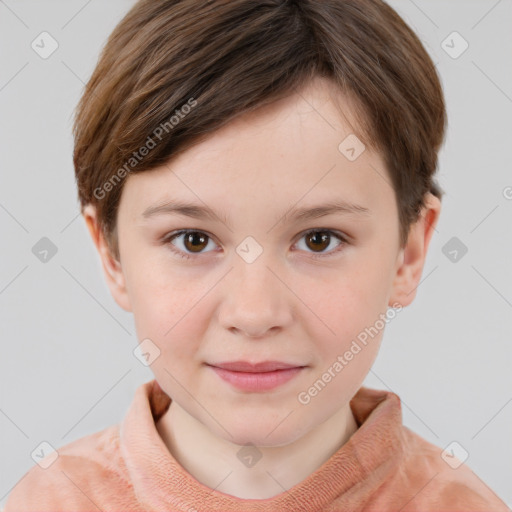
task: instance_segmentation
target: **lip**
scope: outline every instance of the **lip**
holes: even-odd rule
[[[290,364],[279,361],[266,361],[254,363],[246,361],[231,361],[229,362],[225,362],[210,364],[211,366],[237,372],[255,373],[272,372],[277,370],[281,370],[302,367],[305,365]]]
[[[223,367],[208,365],[222,379],[240,390],[256,392],[268,391],[283,385],[292,379],[306,367],[302,366],[294,366],[283,363],[271,362],[256,364],[237,362],[227,364],[223,363]],[[249,369],[251,371],[236,371],[231,369],[227,369],[226,366]],[[275,369],[278,364],[281,368]]]

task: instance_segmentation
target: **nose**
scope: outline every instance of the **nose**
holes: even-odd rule
[[[235,268],[228,274],[223,285],[223,299],[220,306],[219,319],[222,326],[233,333],[243,335],[249,338],[261,338],[279,332],[290,325],[293,317],[292,294],[282,281],[287,281],[275,269],[276,265],[261,257],[252,263],[248,263],[241,259],[235,262]]]

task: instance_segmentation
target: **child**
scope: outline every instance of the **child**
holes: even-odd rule
[[[211,0],[138,1],[111,35],[80,102],[76,115],[74,163],[82,212],[101,259],[109,289],[120,307],[133,313],[140,345],[135,354],[156,376],[139,387],[123,422],[63,446],[47,468],[33,467],[11,493],[4,512],[37,510],[170,511],[506,511],[506,505],[453,453],[434,446],[403,425],[398,395],[361,386],[377,355],[384,328],[416,295],[431,238],[440,214],[442,193],[434,180],[438,152],[445,136],[446,114],[442,90],[434,65],[420,41],[394,10],[380,0]]]

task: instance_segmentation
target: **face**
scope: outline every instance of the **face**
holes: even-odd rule
[[[364,380],[378,352],[388,307],[404,305],[415,295],[405,295],[420,277],[426,243],[424,229],[411,237],[409,259],[399,247],[398,213],[393,189],[381,156],[367,148],[352,162],[339,146],[353,130],[350,125],[350,105],[329,82],[318,78],[301,92],[235,120],[161,168],[128,176],[117,213],[120,256],[117,278],[108,284],[120,306],[133,312],[139,341],[149,338],[161,353],[150,366],[161,387],[177,404],[218,436],[240,445],[249,442],[262,446],[283,445],[298,439],[346,406]],[[277,361],[303,367],[288,381],[266,391],[242,389],[224,380],[209,364],[240,360],[252,362]],[[187,202],[196,207],[178,213],[167,207]],[[205,207],[214,212],[211,216],[194,215]],[[325,211],[319,209],[332,204],[344,207]],[[373,327],[373,337],[361,335]],[[346,118],[340,115],[336,102],[341,105]]]

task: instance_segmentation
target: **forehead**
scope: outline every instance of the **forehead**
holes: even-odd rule
[[[123,190],[120,208],[129,209],[132,217],[140,217],[147,208],[175,197],[211,207],[230,209],[238,206],[248,212],[251,205],[261,213],[285,204],[303,206],[323,200],[343,199],[349,202],[385,208],[395,199],[391,183],[380,154],[375,152],[360,139],[351,102],[326,80],[318,79],[302,90],[276,102],[243,114],[226,124],[202,141],[158,168],[129,176]]]

